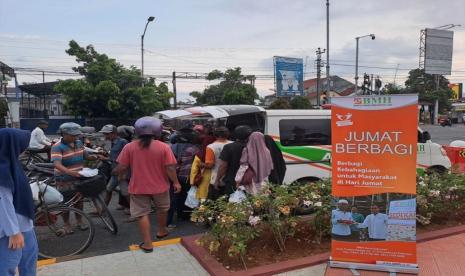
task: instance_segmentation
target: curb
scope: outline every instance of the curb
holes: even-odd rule
[[[197,245],[195,241],[204,234],[197,234],[199,235],[190,236],[182,238],[181,243],[188,251],[202,266],[209,274],[217,276],[238,276],[273,275],[288,271],[309,267],[324,263],[328,261],[330,256],[330,252],[305,257],[266,265],[252,268],[248,270],[232,271],[228,270],[202,247]],[[419,234],[417,238],[417,243],[421,243],[460,234],[465,233],[465,225],[461,225],[425,233]]]
[[[53,258],[54,259],[50,259],[38,260],[37,263],[37,267],[47,266],[48,265],[55,264],[57,259]]]
[[[168,245],[178,244],[181,243],[181,238],[175,238],[171,239],[153,242],[152,245],[155,247],[160,247]],[[67,260],[60,261],[59,259],[55,258],[51,259],[47,259],[39,260],[37,262],[37,267],[41,267],[50,265],[63,262],[66,262]],[[131,251],[139,250],[139,246],[137,245],[130,245],[128,249]],[[116,253],[120,253],[118,252],[113,252]]]

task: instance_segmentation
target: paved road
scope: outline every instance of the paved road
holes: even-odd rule
[[[442,127],[438,125],[423,125],[419,126],[424,130],[427,131],[431,134],[432,140],[437,143],[443,145],[449,145],[451,141],[458,140],[465,140],[465,125],[461,124],[455,124],[451,127],[447,126],[446,127]]]
[[[102,222],[97,218],[93,218],[93,221],[96,227],[96,231],[94,239],[90,247],[81,255],[72,257],[71,259],[88,257],[125,251],[127,251],[129,246],[133,244],[139,244],[141,241],[137,222],[125,222],[128,217],[123,211],[116,210],[117,195],[115,195],[110,206],[110,210],[115,218],[119,227],[117,235],[114,235],[107,231]],[[201,233],[205,231],[205,228],[197,225],[189,221],[177,221],[177,227],[170,231],[170,235],[163,239],[168,239]],[[156,222],[155,215],[151,214],[153,238],[155,238],[156,234]]]

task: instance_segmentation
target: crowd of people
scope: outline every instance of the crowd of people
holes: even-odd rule
[[[28,180],[19,161],[19,155],[29,147],[38,152],[46,153],[54,166],[56,186],[66,201],[74,196],[76,192],[72,185],[82,177],[80,171],[85,167],[85,161],[107,160],[112,163],[112,171],[104,195],[104,202],[109,205],[116,190],[119,194],[118,209],[126,210],[130,217],[127,222],[137,221],[142,238],[139,248],[147,253],[153,252],[150,215],[155,210],[157,226],[156,238],[160,239],[169,235],[169,228],[176,228],[176,220],[189,220],[192,209],[185,204],[188,192],[192,187],[196,187],[195,197],[200,204],[208,200],[215,200],[222,196],[229,196],[240,186],[244,186],[246,193],[257,194],[264,182],[282,183],[286,168],[282,153],[271,138],[245,125],[240,125],[231,130],[223,126],[193,124],[189,121],[184,122],[182,127],[170,133],[165,130],[161,121],[152,117],[144,117],[137,120],[134,127],[106,125],[100,130],[110,146],[107,154],[89,149],[89,142],[82,139],[82,126],[71,122],[62,124],[59,129],[60,139],[54,143],[44,133],[48,126],[47,121],[40,121],[37,127],[31,132],[14,129],[0,129],[0,169],[8,174],[0,179],[0,253],[0,269],[0,275],[14,275],[19,267],[20,275],[35,275],[35,262],[37,258],[37,244],[33,229],[34,207]],[[75,229],[85,230],[88,226],[80,222],[80,218],[76,217],[77,226],[70,225],[69,218],[63,214],[64,226],[61,230],[63,235],[72,234]],[[83,205],[79,203],[74,207],[83,209]]]

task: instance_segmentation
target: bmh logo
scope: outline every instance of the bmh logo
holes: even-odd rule
[[[351,121],[352,114],[350,113],[348,113],[344,115],[340,114],[336,114],[336,116],[338,120],[336,121],[336,125],[339,127],[345,126],[349,126],[353,125],[353,121]]]
[[[370,97],[355,97],[353,101],[354,106],[391,106],[392,104],[391,97],[389,96],[374,96]]]

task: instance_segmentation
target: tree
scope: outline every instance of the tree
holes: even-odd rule
[[[8,104],[6,100],[6,99],[0,97],[0,125],[4,124],[4,119],[7,115],[9,108],[8,109]]]
[[[216,80],[221,80],[219,84],[211,85],[202,92],[196,91],[191,92],[189,95],[196,99],[196,104],[200,105],[239,104],[246,104],[253,105],[255,100],[258,99],[258,95],[254,86],[243,82],[254,79],[256,78],[253,76],[243,76],[241,73],[241,68],[237,67],[235,68],[226,70],[224,73],[218,70],[213,70],[207,75],[206,79],[211,81]]]
[[[65,108],[76,116],[99,117],[134,118],[151,114],[159,110],[170,108],[169,100],[173,96],[166,83],[162,83],[157,86],[154,79],[143,80],[140,76],[140,70],[133,66],[127,68],[108,56],[97,52],[91,44],[86,47],[82,47],[72,39],[69,44],[69,49],[65,50],[68,54],[75,57],[80,66],[72,68],[84,77],[83,79],[61,81],[54,87],[55,91],[63,94],[65,99]],[[145,87],[141,87],[142,81],[146,83]]]
[[[426,101],[432,104],[437,100],[439,104],[439,112],[445,112],[450,109],[450,104],[449,100],[452,98],[453,94],[452,90],[448,87],[449,81],[443,76],[439,76],[438,88],[436,85],[436,81],[434,75],[424,73],[424,69],[414,69],[409,72],[409,76],[405,83],[406,88],[406,92],[411,93],[418,93],[420,101]]]
[[[410,92],[404,88],[402,88],[392,83],[387,83],[382,90],[382,93],[385,94],[404,94]]]
[[[280,98],[271,103],[271,104],[268,109],[291,109],[291,106],[288,100],[284,98]]]
[[[292,109],[311,109],[312,107],[312,106],[309,99],[307,97],[301,96],[296,96],[290,101],[290,105]]]

